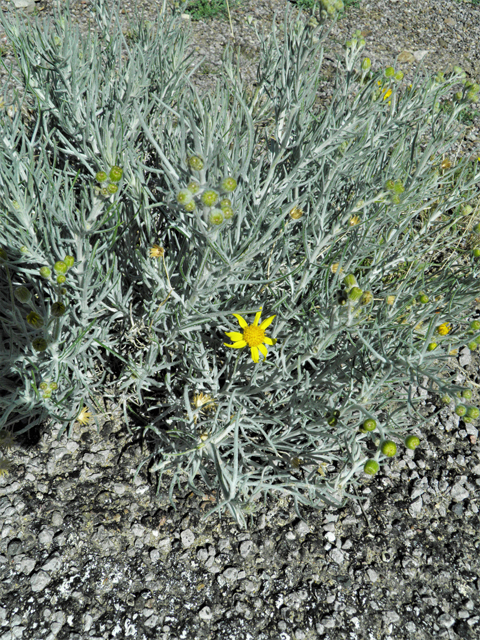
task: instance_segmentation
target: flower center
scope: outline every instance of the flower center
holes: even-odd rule
[[[265,335],[265,331],[258,326],[250,325],[243,330],[243,336],[249,347],[256,347],[264,342]]]

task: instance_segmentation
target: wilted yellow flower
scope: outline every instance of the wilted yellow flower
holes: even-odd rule
[[[192,405],[194,409],[199,409],[201,414],[207,411],[215,411],[216,405],[211,395],[200,392],[199,394],[195,394],[193,398]],[[197,414],[194,417],[195,424],[197,420]]]
[[[297,457],[294,457],[291,461],[291,466],[296,469],[297,469],[303,464],[303,460]]]
[[[87,425],[92,417],[92,415],[86,406],[84,406],[79,414],[76,419],[81,425]]]
[[[26,317],[27,322],[31,325],[36,328],[40,328],[44,325],[44,321],[41,315],[35,312],[36,311],[31,311]]]
[[[330,268],[331,272],[334,274],[336,273],[339,267],[339,263],[333,263]],[[342,272],[344,271],[343,268],[340,268],[340,272]]]
[[[387,296],[386,301],[387,304],[389,305],[393,305],[395,300],[395,296],[391,295],[392,296]]]
[[[452,327],[451,326],[449,323],[444,323],[438,327],[437,326],[437,331],[441,336],[446,335],[450,332]]]
[[[4,429],[0,431],[0,448],[9,449],[13,447],[15,443],[15,439],[12,432]]]
[[[10,471],[11,465],[10,461],[6,458],[1,456],[0,461],[0,477],[8,475],[9,471]]]
[[[244,332],[226,332],[226,334],[235,344],[228,344],[224,343],[225,346],[237,349],[243,348],[247,346],[250,347],[252,360],[257,363],[259,360],[259,350],[266,360],[267,354],[267,349],[263,344],[274,345],[277,340],[270,338],[265,335],[265,330],[271,323],[276,316],[271,316],[258,325],[261,316],[262,308],[260,310],[256,315],[252,325],[249,325],[239,314],[233,314],[237,319]]]
[[[156,244],[154,244],[150,249],[150,257],[157,258],[157,259],[163,257],[164,253],[164,248]]]
[[[352,216],[349,221],[349,225],[352,226],[354,226],[360,223],[360,220],[359,216]]]
[[[296,220],[302,217],[303,213],[303,212],[300,208],[296,207],[294,207],[290,212],[289,214],[292,219]]]

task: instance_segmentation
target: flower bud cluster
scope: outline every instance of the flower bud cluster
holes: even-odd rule
[[[231,177],[225,177],[217,189],[208,188],[207,186],[202,187],[199,182],[193,179],[189,183],[185,189],[180,189],[177,194],[177,202],[187,211],[192,212],[197,209],[197,202],[201,206],[205,217],[212,226],[219,226],[225,221],[232,220],[234,213],[232,206],[232,201],[226,196],[232,193],[237,187],[237,181]],[[187,161],[191,170],[196,171],[201,171],[204,166],[203,160],[198,156],[190,156]]]
[[[64,284],[66,281],[66,275],[65,275],[70,268],[73,267],[75,261],[73,256],[66,255],[63,260],[58,261],[53,265],[53,270],[57,275],[56,280],[57,284]],[[39,272],[42,277],[49,280],[52,274],[52,270],[47,266],[45,266],[40,268]]]
[[[455,93],[455,99],[459,101],[465,101],[473,103],[477,103],[479,100],[478,94],[480,90],[480,86],[478,83],[469,81],[466,77],[466,73],[461,67],[455,66],[453,69],[453,74],[459,76],[461,81],[463,84],[463,90]]]
[[[397,451],[397,444],[391,440],[383,440],[380,444],[379,448],[375,457],[366,461],[363,468],[364,472],[368,475],[375,475],[379,469],[378,459],[382,454],[387,457],[392,457],[396,455]],[[415,435],[411,435],[405,438],[404,443],[407,449],[414,450],[420,445],[420,438]],[[368,419],[363,424],[361,431],[363,433],[375,430],[376,426],[376,422],[372,419]]]
[[[337,14],[344,10],[344,4],[342,0],[320,0],[320,14],[323,19],[331,18],[335,18]]]
[[[51,398],[52,392],[58,389],[58,384],[55,382],[51,382],[47,380],[43,380],[39,385],[39,388],[42,393],[42,398],[47,399]]]
[[[385,187],[390,193],[390,200],[392,204],[400,204],[401,200],[401,195],[405,190],[404,184],[403,184],[402,180],[398,179],[396,180],[390,179],[385,182]]]
[[[108,175],[104,170],[97,172],[95,179],[101,186],[95,190],[101,195],[106,198],[118,192],[118,184],[121,180],[123,175],[123,169],[118,166],[113,166],[110,170]]]

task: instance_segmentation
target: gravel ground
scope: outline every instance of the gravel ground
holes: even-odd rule
[[[479,517],[480,451],[477,427],[464,422],[435,397],[425,397],[421,409],[428,421],[417,428],[423,442],[416,451],[403,450],[373,478],[367,478],[358,492],[362,504],[352,503],[341,509],[303,510],[304,519],[297,519],[291,500],[273,497],[250,516],[248,531],[241,530],[227,517],[205,516],[214,505],[212,496],[197,497],[184,488],[175,492],[175,508],[169,503],[166,485],[156,497],[154,480],[144,471],[133,481],[134,470],[147,452],[130,438],[117,407],[107,406],[98,434],[93,425],[77,426],[71,438],[56,439],[58,428],[30,433],[7,454],[12,463],[10,474],[0,478],[0,640],[65,640],[108,639],[201,640],[420,639],[441,638],[474,640],[480,637],[480,521]],[[457,383],[480,388],[479,356],[463,349],[456,362]]]

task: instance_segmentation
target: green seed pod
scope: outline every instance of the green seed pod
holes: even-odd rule
[[[369,475],[374,475],[378,472],[379,468],[379,465],[375,460],[371,459],[365,463],[364,468],[364,473],[368,474]]]
[[[472,396],[473,395],[471,390],[469,389],[464,389],[461,394],[462,397],[467,400],[471,400]]]
[[[196,208],[196,204],[194,200],[192,200],[192,201],[184,205],[184,209],[189,212],[193,212]]]
[[[207,190],[202,194],[201,199],[204,205],[208,206],[212,206],[217,202],[218,198],[218,194],[213,190]]]
[[[219,225],[223,223],[224,217],[222,210],[216,208],[211,211],[209,218],[210,223],[214,225]]]
[[[40,328],[44,326],[44,321],[41,315],[34,311],[31,311],[26,317],[27,322],[32,326],[36,328]]]
[[[221,209],[223,212],[224,218],[227,220],[231,219],[233,217],[234,213],[233,209],[230,207],[224,207]]]
[[[187,162],[188,162],[189,167],[194,170],[199,171],[204,168],[204,163],[202,159],[198,156],[192,156],[190,157],[189,157]]]
[[[377,424],[375,420],[370,418],[364,421],[362,425],[362,429],[367,432],[374,431],[376,428]]]
[[[457,405],[456,409],[455,407],[455,412],[458,416],[462,417],[466,415],[467,413],[467,407],[466,407],[463,405]]]
[[[66,255],[64,258],[63,262],[67,265],[67,268],[71,268],[74,264],[74,257],[69,255]]]
[[[409,449],[414,450],[418,447],[420,443],[420,439],[416,436],[413,435],[409,436],[405,439],[405,446]]]
[[[42,267],[40,270],[40,275],[45,278],[49,278],[51,274],[51,272],[50,268],[46,267]]]
[[[470,349],[468,350],[475,351],[477,349],[478,345],[476,341],[470,341],[467,346]]]
[[[108,193],[113,195],[113,194],[117,193],[118,189],[118,185],[113,183],[109,183],[111,184],[108,184],[107,189]]]
[[[467,417],[468,417],[472,419],[477,419],[480,415],[480,410],[478,407],[472,406],[467,409],[467,414],[466,412]]]
[[[428,351],[432,351],[435,350],[438,345],[436,345],[438,344],[433,342],[428,344],[427,349]]]
[[[32,341],[32,345],[33,349],[39,352],[43,352],[44,351],[48,348],[48,344],[45,339],[41,338],[37,338]]]
[[[222,181],[221,186],[222,190],[225,192],[232,192],[236,189],[237,185],[237,181],[233,178],[231,177],[227,177]]]
[[[361,64],[361,69],[364,71],[368,71],[371,67],[371,60],[368,58],[364,58]]]
[[[111,168],[109,176],[111,181],[114,182],[118,182],[121,180],[123,173],[123,169],[117,166],[115,166]]]
[[[57,276],[57,283],[60,284],[64,284],[66,281],[66,276],[62,275],[58,275],[60,276]]]
[[[357,282],[356,277],[352,274],[348,274],[343,280],[344,283],[348,290],[349,289],[350,289],[357,286]]]
[[[31,299],[31,294],[29,290],[24,286],[19,286],[21,287],[16,288],[14,292],[14,295],[17,300],[22,303],[28,303]]]
[[[54,271],[58,274],[64,274],[67,272],[68,268],[65,262],[63,261],[57,261],[54,266]]]
[[[389,190],[393,190],[395,186],[395,184],[394,180],[387,180],[385,184],[385,188]]]
[[[225,198],[223,199],[222,199],[220,203],[220,207],[222,210],[227,207],[231,207],[232,205],[231,199]]]
[[[193,198],[193,195],[191,191],[187,189],[181,189],[177,194],[177,202],[182,205],[185,205],[191,202]]]
[[[395,74],[395,69],[392,67],[387,67],[384,72],[385,77],[388,78],[393,77]]]
[[[425,294],[421,294],[419,297],[419,301],[423,304],[427,304],[429,301],[429,297]]]
[[[363,290],[358,287],[352,287],[348,293],[348,297],[350,301],[354,302],[360,299],[363,294]]]
[[[474,331],[480,331],[480,321],[472,321],[470,324],[470,329]]]
[[[392,441],[384,441],[381,446],[381,450],[383,454],[389,457],[392,457],[396,454],[397,448],[396,444]]]
[[[102,183],[106,181],[108,176],[107,175],[105,171],[101,171],[96,174],[95,179],[100,183]]]
[[[52,316],[56,317],[60,317],[64,315],[66,311],[66,308],[64,304],[60,302],[56,302],[52,305],[51,310],[51,312]]]
[[[472,250],[473,257],[478,258],[480,257],[480,248],[476,248]]]
[[[199,183],[195,181],[191,181],[187,186],[187,189],[194,195],[199,192],[200,187]]]

